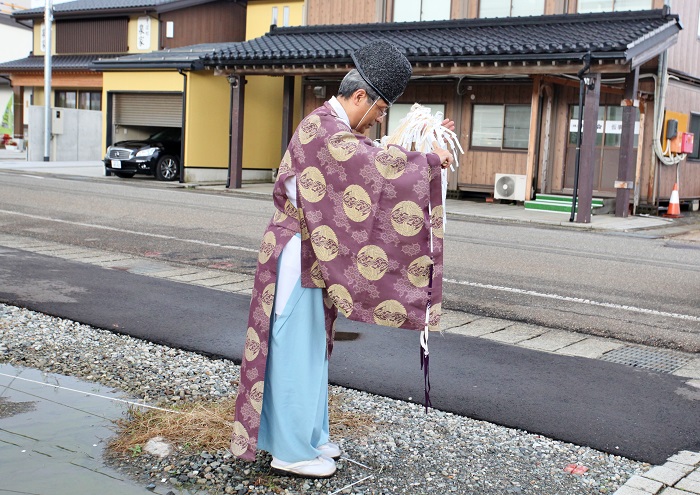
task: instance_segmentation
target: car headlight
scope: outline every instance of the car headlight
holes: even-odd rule
[[[136,153],[136,157],[147,157],[151,156],[160,149],[156,148],[148,148],[139,151]]]

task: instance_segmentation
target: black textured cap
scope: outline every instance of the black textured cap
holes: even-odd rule
[[[389,104],[393,104],[406,88],[412,72],[411,64],[401,51],[393,44],[384,40],[376,40],[354,51],[352,55],[356,68],[364,80]]]

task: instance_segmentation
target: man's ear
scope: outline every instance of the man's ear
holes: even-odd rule
[[[363,98],[364,98],[368,95],[364,89],[357,89],[352,95],[352,100],[353,104],[358,105],[362,102]]]

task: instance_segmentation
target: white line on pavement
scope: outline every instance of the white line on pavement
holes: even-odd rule
[[[218,244],[192,239],[185,239],[172,236],[140,232],[100,225],[71,221],[60,219],[10,211],[0,209],[0,213],[3,213],[37,219],[85,227],[144,236],[177,241],[195,244],[236,250],[254,253],[258,253],[260,250],[243,247]]]
[[[444,278],[444,282],[486,289],[513,293],[532,296],[590,305],[641,313],[698,322],[700,322],[700,317],[675,313],[666,312],[650,309],[604,302],[595,301],[588,299],[544,293],[530,290],[465,281]]]

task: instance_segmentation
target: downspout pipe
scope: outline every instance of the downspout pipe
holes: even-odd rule
[[[183,87],[182,110],[181,139],[180,161],[179,166],[179,183],[184,183],[185,181],[184,173],[185,143],[186,112],[187,94],[187,84],[188,78],[183,69],[178,69],[178,73],[183,77]]]
[[[583,108],[585,103],[585,87],[584,74],[590,69],[591,61],[591,53],[589,50],[583,57],[584,66],[577,74],[579,81],[579,95],[578,118],[577,129],[578,133],[575,160],[574,183],[573,187],[571,213],[569,221],[573,222],[575,217],[577,201],[580,160],[582,137]]]

